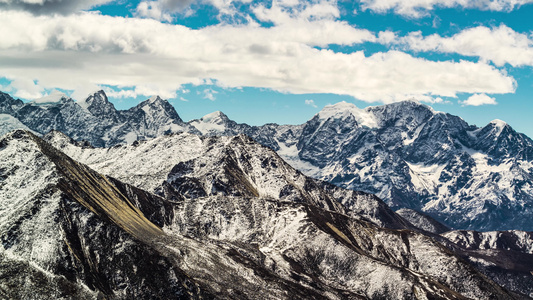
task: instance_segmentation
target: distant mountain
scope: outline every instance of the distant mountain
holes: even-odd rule
[[[52,130],[58,130],[77,140],[85,140],[98,147],[111,146],[122,143],[132,143],[133,141],[157,137],[166,133],[187,131],[199,133],[197,130],[183,122],[171,104],[158,97],[154,97],[140,103],[136,106],[124,111],[116,110],[103,91],[98,91],[83,101],[76,102],[64,95],[55,95],[55,97],[48,97],[27,103],[14,99],[7,94],[0,92],[0,113],[8,114],[16,118],[27,127],[42,135]]]
[[[83,145],[58,132],[52,132],[42,139],[26,131],[14,131],[0,138],[0,235],[2,239],[0,250],[0,277],[3,283],[0,295],[5,298],[82,299],[180,298],[187,299],[452,299],[526,299],[527,288],[508,285],[505,290],[455,253],[463,254],[458,243],[445,248],[433,237],[417,231],[374,196],[346,190],[306,177],[288,165],[273,151],[242,135],[234,137],[202,137],[186,133],[163,136],[152,140],[104,149]],[[511,278],[517,277],[509,270]]]
[[[352,104],[343,103],[327,106],[310,120],[301,126],[286,126],[264,125],[244,132],[259,142],[274,149],[288,162],[308,175],[347,188],[376,194],[394,209],[408,208],[423,212],[453,228],[485,230],[519,229],[533,231],[533,140],[515,131],[503,121],[496,120],[481,128],[469,125],[459,117],[435,111],[428,106],[412,101],[391,104],[361,109]],[[260,130],[267,126],[274,132],[266,135]],[[228,128],[238,128],[234,126],[220,128],[219,134],[226,134]],[[287,132],[290,127],[290,135],[279,134]],[[198,128],[204,125],[194,124]]]
[[[338,186],[377,195],[394,209],[409,208],[432,217],[451,228],[481,230],[533,230],[533,140],[515,131],[503,121],[494,120],[482,128],[470,125],[459,117],[440,112],[414,101],[408,101],[362,109],[345,102],[327,106],[310,120],[302,125],[286,125],[268,124],[261,126],[251,126],[234,122],[221,112],[212,113],[199,119],[184,123],[170,104],[158,97],[153,97],[126,111],[117,111],[101,90],[79,104],[65,97],[52,101],[36,101],[41,103],[25,103],[0,93],[0,112],[16,117],[22,124],[40,134],[45,134],[52,129],[58,130],[79,141],[84,140],[95,146],[111,146],[155,137],[174,132],[186,132],[208,136],[245,134],[261,144],[275,150],[283,159],[306,175],[332,183]]]

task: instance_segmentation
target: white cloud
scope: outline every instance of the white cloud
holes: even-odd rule
[[[494,94],[515,92],[515,79],[489,64],[464,61],[430,61],[397,51],[367,55],[361,51],[348,54],[314,48],[331,44],[350,45],[379,39],[372,33],[329,18],[316,19],[288,19],[269,28],[262,28],[255,24],[237,25],[217,25],[194,30],[179,25],[163,24],[154,20],[103,16],[98,14],[85,13],[69,16],[39,17],[19,12],[0,12],[2,23],[0,30],[0,77],[37,79],[41,87],[74,90],[73,98],[80,97],[102,86],[122,87],[133,92],[123,92],[147,96],[158,94],[165,98],[175,98],[182,84],[207,84],[211,78],[218,85],[228,88],[249,87],[269,88],[278,91],[300,94],[309,93],[331,93],[349,95],[365,101],[391,102],[414,97],[423,101],[432,101],[438,97],[455,97],[457,93],[485,93]],[[380,35],[381,40],[387,35]]]
[[[439,8],[447,8],[458,7],[470,9],[475,9],[495,11],[511,11],[518,8],[522,5],[533,3],[533,0],[361,0],[361,8],[364,10],[371,10],[380,13],[385,13],[391,11],[404,16],[414,18],[418,18],[428,16],[432,10]]]
[[[490,28],[482,26],[466,29],[451,37],[442,37],[436,34],[425,37],[422,36],[420,32],[414,32],[405,37],[397,39],[396,41],[415,51],[435,51],[445,53],[456,53],[467,56],[475,56],[487,61],[491,61],[498,66],[502,66],[507,63],[513,66],[533,66],[533,39],[531,35],[516,32],[512,29],[504,25],[494,28]]]
[[[141,1],[136,8],[136,16],[150,18],[162,21],[170,22],[176,14],[182,14],[187,15],[193,13],[189,6],[196,0],[152,0],[148,1]],[[253,0],[200,0],[199,2],[211,5],[218,10],[220,15],[233,15],[237,14],[236,4],[243,3],[251,3]]]
[[[466,100],[459,103],[467,106],[471,106],[492,105],[496,105],[497,103],[495,99],[485,94],[475,94],[471,96]]]
[[[317,108],[317,106],[314,101],[315,100],[305,100],[305,104],[311,106],[315,108]]]
[[[44,88],[38,84],[34,80],[27,78],[20,77],[18,78],[14,78],[11,83],[11,87],[16,91],[14,95],[16,97],[28,100],[32,100],[37,99],[43,97]]]
[[[296,20],[302,21],[319,20],[333,20],[339,18],[340,12],[336,4],[336,1],[328,0],[322,0],[310,2],[308,1],[289,1],[291,2],[277,0],[273,0],[270,7],[260,4],[253,8],[253,12],[258,19],[265,22],[271,22],[275,24],[292,24]]]
[[[210,89],[206,89],[203,91],[204,97],[204,98],[212,101],[216,100],[216,96],[215,96],[218,92],[214,90]]]

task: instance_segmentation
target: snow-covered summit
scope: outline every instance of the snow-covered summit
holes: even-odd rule
[[[504,128],[508,127],[508,124],[506,122],[499,119],[496,119],[489,122],[488,126],[492,126],[494,128],[495,132],[496,135],[500,135],[504,129]]]
[[[221,123],[221,122],[229,120],[229,119],[225,114],[220,111],[216,111],[208,114],[199,119],[205,122],[214,123]]]
[[[162,100],[158,95],[153,95],[155,96],[150,97],[148,100],[149,103],[153,103],[157,101]]]
[[[204,135],[217,134],[222,134],[227,131],[232,129],[236,123],[228,118],[225,114],[220,111],[216,111],[206,115],[199,119],[195,120],[191,120],[189,123]]]
[[[345,119],[351,116],[353,116],[358,124],[361,126],[366,126],[372,128],[377,127],[377,123],[374,115],[370,113],[366,110],[358,108],[355,104],[349,103],[343,101],[332,105],[328,105],[323,108],[317,115],[319,119],[323,120],[334,119]]]

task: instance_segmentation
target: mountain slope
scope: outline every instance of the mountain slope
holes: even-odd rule
[[[51,132],[43,138],[73,158],[87,164],[96,170],[170,199],[177,201],[187,198],[192,198],[215,195],[253,197],[264,197],[306,203],[342,213],[350,213],[355,217],[363,216],[379,225],[394,228],[410,228],[408,224],[394,213],[379,199],[372,195],[340,189],[305,176],[283,161],[273,150],[260,145],[244,135],[233,137],[205,137],[184,133],[170,135],[131,145],[123,145],[105,149],[80,146],[60,132]],[[345,203],[349,210],[340,204]]]
[[[406,230],[396,231],[381,229],[372,223],[393,228],[415,228],[395,214],[382,202],[374,196],[359,192],[348,191],[332,185],[307,178],[286,164],[271,150],[257,144],[245,136],[229,137],[201,137],[189,134],[174,134],[139,143],[104,149],[81,147],[59,132],[52,132],[44,138],[72,156],[85,161],[102,172],[108,172],[126,181],[142,184],[175,204],[174,217],[164,231],[191,237],[200,241],[208,240],[228,246],[281,277],[310,283],[317,282],[345,290],[351,290],[371,298],[383,295],[384,289],[403,290],[403,283],[393,288],[380,274],[386,274],[392,279],[402,283],[407,273],[396,273],[395,268],[405,269],[426,274],[449,287],[450,282],[454,282],[452,289],[469,297],[482,298],[481,294],[470,294],[461,287],[481,284],[461,282],[477,277],[475,270],[457,262],[451,252],[423,234]],[[498,276],[511,273],[513,269],[492,274]],[[528,291],[523,285],[513,290],[520,292]],[[318,267],[311,262],[322,262],[326,265]],[[339,273],[339,266],[351,266]],[[284,265],[291,266],[291,273],[284,269]],[[410,294],[393,294],[400,298]],[[154,166],[146,169],[146,164]],[[464,276],[458,280],[454,276]]]
[[[19,120],[12,116],[7,114],[0,114],[0,136],[2,136],[14,130],[19,129],[28,130],[30,129],[19,121]]]
[[[129,203],[105,177],[73,161],[29,132],[16,131],[0,139],[0,217],[0,229],[2,240],[0,251],[0,274],[1,282],[0,296],[12,299],[99,299],[103,297],[111,299],[167,297],[177,297],[191,295],[193,299],[205,294],[166,258],[144,243],[162,232]]]

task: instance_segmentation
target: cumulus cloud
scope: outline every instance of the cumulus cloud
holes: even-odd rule
[[[467,106],[471,106],[492,105],[496,105],[497,103],[495,99],[485,94],[475,94],[471,96],[466,100],[461,102],[463,105]]]
[[[16,91],[14,95],[16,97],[24,99],[31,100],[37,99],[43,97],[44,88],[38,84],[38,83],[31,79],[22,77],[17,77],[12,79],[11,84],[12,89]]]
[[[216,96],[215,96],[218,92],[212,89],[205,89],[203,92],[204,99],[208,99],[209,100],[214,101],[216,100]]]
[[[504,25],[493,28],[482,26],[466,29],[455,35],[450,37],[442,37],[436,34],[425,37],[419,32],[412,33],[405,37],[397,39],[394,41],[406,46],[410,49],[417,51],[433,51],[445,53],[456,53],[467,56],[474,56],[486,61],[491,61],[498,66],[502,66],[507,63],[513,66],[533,66],[533,37],[529,34],[519,33]]]
[[[431,11],[438,8],[447,8],[458,7],[470,9],[475,9],[495,11],[511,11],[518,8],[523,5],[533,3],[533,0],[361,0],[361,8],[364,10],[371,10],[380,13],[385,13],[392,11],[397,14],[412,18],[418,18],[430,15]]]
[[[20,12],[0,12],[3,24],[0,28],[0,77],[36,79],[41,87],[77,91],[73,96],[87,93],[102,86],[123,87],[136,95],[160,95],[166,98],[175,98],[182,84],[206,84],[213,78],[218,85],[230,88],[247,86],[272,89],[277,91],[300,94],[311,93],[331,93],[349,95],[365,101],[393,102],[414,97],[423,101],[434,101],[440,97],[455,97],[457,93],[509,93],[515,90],[514,79],[491,65],[481,62],[455,61],[432,61],[396,51],[367,55],[362,51],[347,54],[315,47],[333,44],[350,45],[379,39],[375,34],[328,18],[285,21],[269,28],[259,27],[254,24],[234,26],[222,24],[195,30],[179,25],[164,24],[154,20],[112,17],[88,13],[58,17],[36,16]]]
[[[315,100],[305,100],[305,104],[311,106],[315,108],[317,108],[317,106],[314,101]]]
[[[0,10],[18,10],[27,11],[37,15],[48,14],[68,14],[92,8],[112,1],[113,0],[70,0],[66,1],[56,0],[2,0],[0,3]]]
[[[150,18],[158,20],[170,22],[173,15],[184,10],[195,0],[157,0],[155,1],[142,1],[137,5],[136,12],[137,16]]]
[[[251,3],[253,0],[151,0],[149,1],[141,1],[136,8],[136,15],[140,17],[145,17],[167,22],[171,21],[176,14],[185,13],[185,15],[189,14],[192,12],[189,8],[194,2],[198,2],[202,4],[210,5],[216,9],[217,9],[220,15],[233,15],[238,14],[237,5],[243,3]]]

